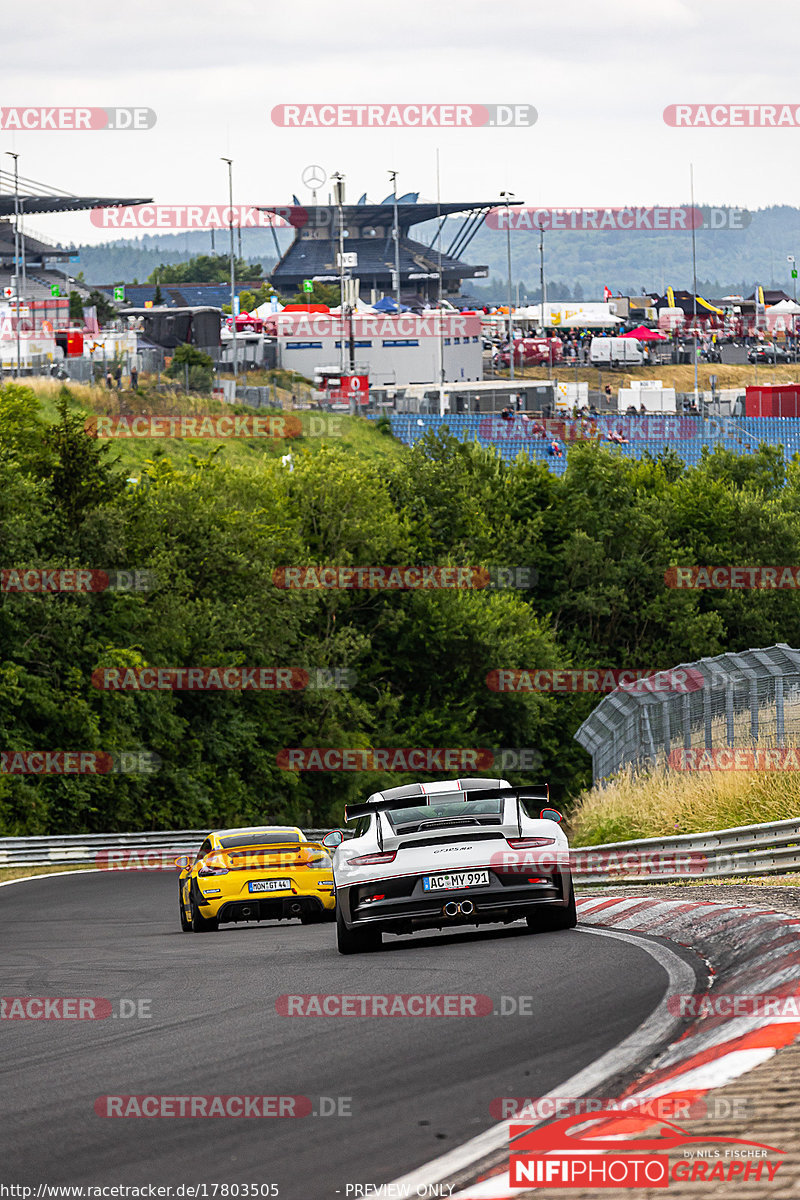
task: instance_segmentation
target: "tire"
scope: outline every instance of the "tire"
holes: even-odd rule
[[[543,932],[563,930],[574,928],[577,924],[577,916],[574,885],[571,881],[569,899],[566,907],[547,906],[542,908],[540,912],[530,913],[526,918],[529,929],[534,932]]]
[[[371,952],[380,948],[382,943],[382,935],[380,929],[376,927],[368,927],[364,929],[348,929],[339,910],[337,909],[336,918],[337,940],[338,952],[345,955]]]
[[[217,931],[219,927],[219,922],[217,918],[206,918],[201,914],[197,905],[193,899],[191,902],[191,930],[196,933]]]
[[[179,887],[179,905],[180,925],[182,932],[192,932],[192,927],[191,923],[185,914],[181,889]]]

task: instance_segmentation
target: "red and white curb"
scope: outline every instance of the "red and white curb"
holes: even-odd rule
[[[579,922],[582,928],[646,934],[672,941],[701,955],[710,966],[712,997],[761,995],[797,997],[800,1012],[800,919],[766,909],[755,909],[722,903],[593,896],[578,899]],[[680,1036],[659,1053],[654,1063],[618,1097],[632,1104],[659,1097],[691,1104],[754,1068],[800,1036],[800,1017],[757,1014],[742,1016],[699,1016]],[[417,1185],[468,1178],[469,1157],[476,1168],[504,1143],[507,1151],[509,1126],[520,1119],[502,1122],[454,1151],[393,1183]],[[525,1189],[509,1187],[508,1162],[484,1170],[475,1183],[450,1194],[450,1200],[510,1200]],[[559,1086],[558,1094],[578,1097],[591,1094],[590,1069]],[[670,971],[670,992],[676,992],[676,975]],[[598,1123],[591,1135],[600,1136],[605,1128]],[[613,1060],[620,1047],[603,1057]],[[642,943],[642,947],[657,948],[658,943]]]

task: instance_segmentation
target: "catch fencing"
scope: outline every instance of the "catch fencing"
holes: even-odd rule
[[[671,677],[686,676],[687,690],[651,691],[644,687],[619,687],[599,703],[574,736],[591,755],[594,783],[601,783],[622,769],[669,765],[688,761],[679,754],[697,749],[716,750],[735,747],[769,749],[800,745],[800,652],[782,643],[768,648],[729,653],[683,665],[668,672]]]

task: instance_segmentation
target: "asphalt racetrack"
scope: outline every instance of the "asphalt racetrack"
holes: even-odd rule
[[[653,1012],[667,988],[666,971],[638,945],[575,930],[531,936],[523,924],[385,939],[382,953],[344,957],[337,954],[333,924],[303,927],[297,922],[223,926],[217,934],[182,934],[178,922],[176,874],[121,871],[46,877],[0,888],[0,994],[5,997],[99,997],[147,1015],[86,1020],[2,1020],[0,1154],[6,1184],[275,1184],[282,1200],[325,1200],[358,1195],[352,1185],[385,1183],[461,1144],[493,1123],[493,1098],[543,1096],[619,1043]],[[285,1016],[276,1011],[276,999],[286,994],[489,995],[495,1011],[484,1016],[376,1017]],[[306,1096],[313,1111],[303,1118],[109,1118],[96,1114],[95,1101],[105,1096]],[[519,1008],[520,996],[527,1013],[500,1016],[500,1009]]]

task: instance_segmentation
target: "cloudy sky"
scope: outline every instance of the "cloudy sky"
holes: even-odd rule
[[[227,170],[219,156],[233,157],[235,200],[242,203],[290,202],[292,192],[307,200],[300,173],[309,163],[346,174],[349,199],[381,200],[390,190],[388,170],[397,169],[399,189],[435,199],[438,148],[442,200],[492,199],[506,188],[528,204],[575,206],[682,204],[689,199],[689,162],[694,164],[696,203],[755,207],[800,201],[797,184],[799,128],[672,128],[662,115],[668,104],[785,104],[800,108],[797,62],[800,7],[795,0],[773,0],[767,8],[745,0],[598,0],[407,1],[237,0],[138,0],[134,6],[99,6],[93,0],[43,0],[35,7],[12,5],[4,11],[2,106],[142,106],[157,112],[155,128],[141,131],[0,131],[0,151],[18,151],[21,174],[75,193],[153,197],[159,203],[215,204],[227,201]],[[532,104],[539,114],[535,126],[524,128],[405,129],[281,128],[270,117],[275,105],[323,102]],[[31,227],[51,238],[91,242],[108,238],[82,215],[31,217]]]

